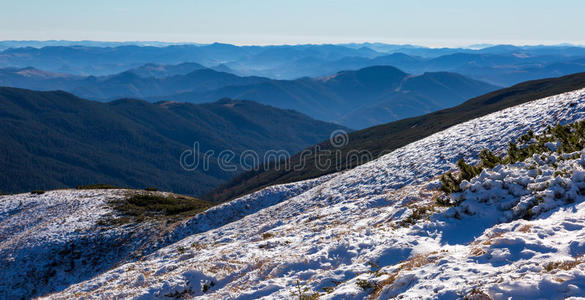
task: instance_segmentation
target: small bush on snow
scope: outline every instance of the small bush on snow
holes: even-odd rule
[[[123,224],[131,222],[140,222],[154,218],[172,220],[184,217],[192,216],[211,207],[212,203],[195,198],[181,195],[158,193],[154,192],[144,193],[130,193],[126,198],[120,200],[116,200],[110,203],[113,208],[121,214],[115,218],[100,220],[100,224]]]
[[[373,282],[368,280],[362,279],[357,279],[356,283],[361,289],[366,290],[374,289],[376,286],[377,285]]]
[[[295,290],[291,291],[290,294],[295,298],[301,300],[315,300],[319,298],[320,294],[316,293],[308,294],[309,290],[309,288],[302,285],[298,279],[296,282]]]
[[[538,154],[554,151],[560,154],[565,153],[570,153],[569,158],[575,155],[574,152],[581,151],[585,146],[585,121],[579,121],[574,123],[563,125],[558,124],[553,127],[549,127],[540,135],[536,135],[531,131],[518,138],[518,144],[509,142],[507,154],[504,158],[499,157],[488,150],[481,151],[479,155],[480,164],[476,166],[468,165],[462,158],[456,163],[459,170],[459,176],[454,176],[452,172],[447,172],[441,176],[441,190],[448,195],[453,193],[457,193],[462,191],[461,183],[465,180],[469,181],[480,174],[484,168],[491,169],[500,164],[511,164],[524,161],[528,158]],[[453,205],[452,201],[443,197],[437,197],[437,203],[441,205]],[[554,160],[554,157],[550,157],[550,164],[557,169],[558,165]],[[555,175],[567,176],[568,174],[564,171],[558,171]],[[538,175],[541,175],[541,170],[538,170]]]
[[[459,170],[459,176],[455,177],[451,172],[449,172],[441,176],[441,190],[448,194],[461,191],[460,185],[462,181],[466,180],[468,181],[481,173],[482,169],[481,167],[473,166],[467,164],[463,158],[457,162],[457,166]]]

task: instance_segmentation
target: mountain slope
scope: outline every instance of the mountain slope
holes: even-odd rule
[[[4,86],[24,88],[25,87],[30,89],[41,90],[55,89],[55,87],[65,87],[70,86],[72,82],[79,81],[82,77],[59,73],[48,72],[29,67],[25,68],[10,68],[0,69],[0,86]]]
[[[194,215],[197,211],[189,212],[183,215],[167,215],[163,219],[150,216],[147,222],[131,221],[132,217],[124,216],[114,205],[136,195],[169,199],[190,199],[198,202],[204,208],[211,204],[183,196],[169,193],[114,189],[84,190],[59,190],[36,194],[32,193],[9,196],[3,196],[0,211],[0,250],[3,266],[0,270],[0,274],[4,280],[0,285],[0,292],[5,299],[28,298],[59,290],[75,282],[90,278],[107,270],[122,262],[132,261],[144,253],[155,243],[164,243],[163,235],[180,224],[181,219]]]
[[[174,100],[192,102],[210,101],[219,97],[228,97],[236,99],[253,99],[261,103],[273,105],[278,107],[298,110],[317,119],[340,123],[351,128],[362,128],[422,114],[452,106],[470,98],[497,89],[494,86],[451,73],[430,73],[417,76],[411,76],[391,66],[375,66],[353,71],[344,71],[327,77],[311,79],[305,78],[290,81],[284,80],[272,80],[250,85],[228,86],[207,92],[198,90],[191,92],[156,98],[160,100]],[[364,114],[370,110],[379,112],[377,114]]]
[[[221,227],[187,237],[136,262],[123,265],[85,282],[70,287],[50,298],[61,299],[73,296],[91,298],[139,297],[150,298],[178,297],[223,298],[281,298],[317,294],[324,299],[358,299],[367,298],[387,299],[393,297],[447,299],[470,297],[505,299],[509,297],[561,299],[585,295],[584,281],[583,244],[580,238],[585,232],[585,196],[579,190],[584,186],[585,154],[582,150],[565,156],[551,151],[519,163],[497,167],[480,175],[481,181],[470,181],[468,197],[459,206],[441,207],[435,201],[440,184],[436,177],[453,168],[456,161],[463,157],[472,162],[484,148],[499,153],[530,129],[539,135],[547,126],[585,120],[585,89],[523,104],[457,125],[394,151],[373,161],[348,171],[337,174],[307,191]],[[545,195],[540,203],[547,208],[522,218],[532,207],[521,204],[537,195]]]
[[[483,82],[476,81],[455,73],[438,72],[436,73],[425,73],[419,76],[409,77],[405,79],[397,89],[397,91],[388,93],[380,97],[373,104],[366,104],[351,112],[343,116],[338,122],[342,124],[351,124],[355,128],[364,128],[394,120],[399,120],[404,118],[433,112],[448,107],[456,106],[463,101],[478,95],[477,93],[481,91],[487,92],[496,88],[487,88]]]
[[[151,216],[139,219],[118,210],[117,203],[126,201],[135,195],[161,197],[168,199],[181,199],[190,197],[168,193],[118,189],[103,189],[61,190],[46,192],[40,195],[31,193],[6,196],[0,196],[0,260],[3,264],[0,274],[4,280],[0,284],[0,294],[8,298],[29,298],[59,291],[72,284],[89,279],[117,265],[134,261],[163,247],[176,242],[187,236],[220,227],[270,205],[299,194],[323,182],[325,178],[292,185],[275,186],[269,193],[260,192],[224,205],[209,208],[210,203],[201,203],[208,208],[207,213],[196,215],[198,211],[188,211],[175,215]]]
[[[181,103],[152,103],[128,99],[102,103],[84,100],[64,92],[39,92],[10,88],[0,88],[0,135],[3,145],[0,149],[1,158],[0,190],[10,192],[67,187],[95,183],[104,183],[132,187],[156,186],[163,189],[189,194],[200,194],[236,174],[231,165],[241,171],[240,154],[246,150],[253,151],[263,160],[266,150],[281,150],[292,153],[329,136],[331,132],[342,127],[314,120],[295,111],[286,111],[248,101],[223,100],[213,103],[197,105]],[[185,150],[196,151],[194,145],[197,141],[200,153],[196,155],[200,164],[196,170],[188,171],[181,166],[181,155]],[[231,150],[234,155],[233,161],[227,161],[227,166],[220,169],[218,158],[222,150]],[[201,154],[207,151],[215,151],[207,159]],[[203,164],[205,160],[209,160],[209,169],[205,170]]]
[[[562,77],[528,82],[477,97],[455,107],[431,113],[423,116],[406,119],[350,133],[345,139],[345,143],[335,146],[328,142],[322,141],[318,147],[307,148],[308,154],[294,156],[289,164],[296,165],[302,160],[305,168],[298,170],[286,170],[280,166],[269,166],[256,171],[247,172],[237,177],[208,195],[209,199],[226,200],[248,193],[271,184],[291,182],[319,176],[351,168],[376,158],[393,150],[457,124],[500,110],[537,99],[585,87],[585,73],[581,73]],[[323,161],[332,161],[329,166],[318,167],[317,157]],[[340,158],[335,158],[336,153],[341,153]]]

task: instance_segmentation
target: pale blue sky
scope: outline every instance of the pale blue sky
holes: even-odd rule
[[[196,42],[206,43],[218,41],[239,44],[276,44],[364,42],[410,43],[431,46],[460,46],[478,43],[548,44],[567,42],[585,45],[585,1],[579,0],[506,0],[475,1],[471,0],[409,0],[405,1],[373,0],[343,0],[339,1],[301,0],[288,1],[274,0],[209,0],[205,1],[187,0],[0,0],[0,40],[23,39],[47,40],[52,39],[121,41],[150,40]]]

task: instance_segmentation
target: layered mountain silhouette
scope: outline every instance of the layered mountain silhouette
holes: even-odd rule
[[[172,45],[164,47],[137,45],[125,45],[114,47],[96,47],[92,45],[59,45],[37,48],[29,47],[9,48],[0,52],[0,67],[25,67],[30,66],[54,72],[62,72],[80,75],[105,75],[117,73],[149,63],[166,64],[178,64],[186,62],[195,62],[208,66],[214,66],[229,62],[237,62],[241,65],[255,69],[273,67],[282,62],[310,57],[320,60],[334,60],[349,56],[368,57],[374,57],[381,54],[368,48],[363,48],[354,49],[338,45],[252,46],[236,46],[228,44],[215,43],[207,45],[196,45],[192,44],[178,45]]]
[[[190,194],[199,194],[234,176],[240,170],[239,155],[245,150],[255,151],[261,157],[269,150],[282,150],[293,153],[328,137],[332,131],[345,128],[340,126],[315,120],[292,110],[283,110],[253,102],[225,99],[211,103],[198,105],[172,102],[150,103],[140,100],[124,99],[106,103],[85,100],[64,92],[41,92],[12,88],[0,88],[0,158],[0,189],[4,192],[18,192],[36,189],[50,189],[97,183],[139,188],[153,186],[166,190]],[[184,151],[196,151],[195,142],[199,145],[199,152],[213,151],[208,160],[209,166],[205,168],[203,155],[198,155],[201,161],[198,167],[188,171],[182,168],[179,158]],[[228,164],[230,168],[220,167],[218,157],[223,150],[228,150],[236,156]],[[234,165],[238,170],[229,170]]]
[[[242,77],[228,73],[215,71],[196,64],[186,63],[177,65],[164,65],[148,64],[117,74],[105,76],[76,76],[39,70],[31,67],[19,69],[15,68],[0,69],[0,86],[6,86],[38,90],[63,90],[73,93],[78,96],[95,100],[111,100],[125,97],[140,98],[146,98],[196,90],[201,91],[208,91],[227,86],[259,83],[270,79],[252,76]]]
[[[454,72],[499,86],[508,86],[524,81],[585,71],[582,60],[585,55],[585,48],[565,45],[549,46],[524,46],[498,45],[479,49],[461,48],[428,48],[409,45],[393,45],[370,43],[335,45],[235,46],[230,44],[188,45],[166,45],[162,43],[155,47],[138,43],[134,44],[80,42],[76,45],[66,41],[60,42],[32,43],[12,41],[12,42],[0,43],[0,47],[14,47],[0,51],[0,67],[12,67],[21,68],[30,66],[52,72],[99,76],[115,74],[147,64],[171,65],[189,62],[200,64],[210,68],[243,76],[258,76],[276,79],[296,79],[302,77],[316,77],[329,75],[345,70],[354,70],[377,65],[392,65],[409,73],[416,74],[445,71]]]
[[[493,85],[470,79],[455,73],[439,72],[413,76],[391,66],[374,66],[355,71],[343,71],[331,76],[319,78],[303,78],[296,80],[270,80],[250,85],[228,86],[213,91],[196,91],[155,98],[159,100],[166,99],[193,102],[210,101],[223,97],[242,99],[253,99],[257,102],[298,110],[317,119],[336,122],[348,127],[358,129],[423,114],[456,105],[468,99],[496,89]]]
[[[55,89],[65,90],[81,97],[97,100],[108,100],[126,97],[148,99],[153,102],[170,100],[197,103],[210,102],[226,97],[237,99],[250,99],[265,104],[287,109],[294,109],[317,119],[339,123],[345,126],[358,129],[430,112],[458,104],[469,98],[494,90],[495,86],[468,78],[454,73],[440,72],[413,76],[391,66],[374,66],[355,71],[343,71],[330,76],[318,78],[303,78],[295,80],[275,80],[262,77],[248,76],[243,77],[202,67],[196,64],[183,64],[171,66],[149,64],[119,74],[99,77],[82,77],[42,71],[30,68],[22,69],[5,69],[0,72],[0,85],[42,90]]]
[[[329,61],[304,60],[282,67],[254,72],[243,73],[270,77],[273,73],[278,72],[284,78],[297,76],[301,74],[305,76],[320,76],[333,73],[342,70],[358,69],[370,66],[383,65],[390,65],[401,69],[409,73],[418,74],[426,72],[437,72],[442,71],[455,72],[471,78],[483,81],[500,86],[509,86],[520,82],[554,76],[560,76],[585,71],[585,65],[582,57],[585,52],[577,51],[561,54],[555,53],[537,56],[531,56],[541,53],[537,51],[533,53],[515,52],[476,53],[458,52],[435,57],[425,57],[396,53],[371,58],[363,57],[346,57],[339,60]],[[582,55],[574,56],[568,54]],[[283,74],[281,70],[285,70]]]

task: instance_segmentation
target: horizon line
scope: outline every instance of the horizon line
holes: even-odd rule
[[[216,44],[220,44],[231,45],[240,47],[251,46],[290,46],[319,45],[339,45],[364,44],[414,47],[434,49],[449,48],[454,49],[458,48],[471,49],[475,48],[479,49],[497,46],[534,47],[542,46],[575,47],[585,47],[585,42],[572,42],[550,41],[539,42],[533,41],[515,41],[517,42],[501,41],[497,42],[493,41],[467,43],[447,45],[427,45],[415,42],[409,42],[403,41],[399,42],[367,41],[309,42],[295,42],[273,43],[244,43],[220,41],[207,42],[189,41],[182,40],[178,41],[150,40],[111,40],[73,39],[0,39],[0,43],[13,42],[35,42],[39,43],[62,42],[77,43],[75,42],[114,43],[126,44],[141,43],[148,44],[148,43],[169,45],[191,45],[204,46]]]

